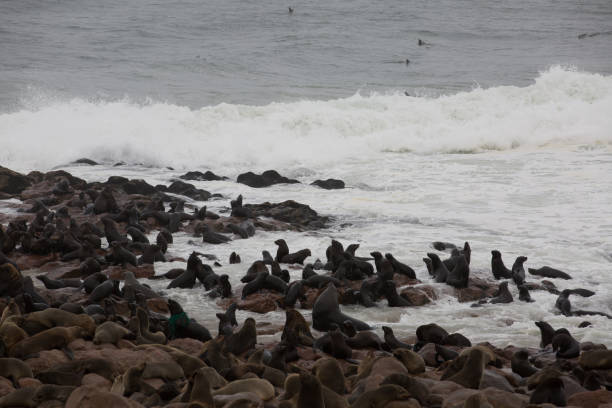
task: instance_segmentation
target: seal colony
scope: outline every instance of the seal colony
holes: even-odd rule
[[[559,406],[597,407],[612,404],[612,351],[602,344],[578,341],[572,334],[572,327],[553,327],[545,321],[532,322],[541,332],[541,342],[528,348],[497,347],[487,342],[475,344],[460,333],[450,333],[435,322],[419,326],[412,337],[398,339],[391,326],[377,327],[350,315],[344,306],[405,308],[409,310],[437,299],[435,289],[421,284],[414,269],[388,253],[373,252],[368,256],[357,256],[358,245],[332,241],[324,254],[314,254],[307,248],[292,252],[288,242],[279,236],[275,258],[267,251],[245,268],[240,286],[232,287],[227,275],[218,275],[214,268],[219,265],[214,254],[194,252],[176,260],[166,254],[178,231],[198,237],[203,248],[210,249],[234,239],[247,239],[261,230],[282,232],[322,228],[329,220],[297,202],[244,204],[242,195],[232,201],[229,217],[191,206],[182,196],[204,201],[214,195],[178,179],[167,186],[152,186],[143,181],[111,176],[106,183],[89,183],[63,171],[22,175],[0,167],[0,198],[19,198],[12,212],[0,215],[0,406],[47,407],[309,407],[496,407]],[[490,281],[469,276],[472,249],[467,241],[462,246],[436,241],[431,246],[450,255],[426,254],[424,279],[445,284],[457,299],[480,309],[491,303],[532,302],[529,291],[545,291],[557,297],[556,308],[565,316],[608,315],[572,308],[570,296],[590,297],[595,293],[583,287],[559,291],[551,281],[529,282],[531,276],[571,279],[569,273],[547,266],[525,269],[526,256],[518,256],[511,269],[505,267],[500,250],[492,250]],[[151,288],[147,281],[163,279],[168,289],[203,290],[225,311],[217,314],[218,328],[206,327],[188,315],[179,302]],[[273,327],[258,325],[257,314],[284,308],[286,320]],[[185,262],[185,266],[156,276],[155,263],[170,261]],[[291,280],[287,268],[302,268],[301,279]],[[233,253],[228,263],[241,264],[240,254]],[[508,286],[517,286],[520,296],[514,300]],[[245,319],[236,319],[237,309],[250,313]],[[275,334],[273,340],[260,342],[263,334]],[[299,310],[312,310],[309,320]],[[312,256],[325,255],[311,263],[306,262]]]

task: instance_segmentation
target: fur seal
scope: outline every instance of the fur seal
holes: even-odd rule
[[[400,348],[405,348],[410,350],[413,348],[409,344],[399,341],[395,336],[391,327],[385,326],[382,327],[384,334],[384,339],[386,344],[390,350],[394,350]]]
[[[301,313],[294,309],[287,309],[285,312],[286,320],[281,337],[281,341],[284,341],[295,346],[299,345],[312,346],[314,339],[309,327],[306,321]]]
[[[65,348],[70,342],[87,334],[83,328],[78,326],[73,326],[69,327],[55,327],[48,329],[22,340],[13,346],[9,352],[10,357],[22,358],[28,355],[36,353],[44,350],[48,350],[56,348]]]
[[[532,268],[528,268],[528,272],[533,275],[550,278],[555,278],[568,280],[573,278],[570,275],[564,272],[548,266],[544,266],[538,269]]]
[[[490,302],[495,304],[498,303],[509,303],[513,302],[513,297],[508,288],[508,281],[503,281],[505,282],[500,283],[498,290],[495,296]]]
[[[553,352],[556,351],[557,358],[571,359],[580,356],[580,345],[571,335],[566,329],[558,329],[552,339]]]
[[[311,255],[311,251],[308,249],[303,249],[294,253],[290,253],[286,241],[283,239],[279,239],[274,242],[278,245],[277,254],[275,260],[280,263],[295,264],[302,264],[307,257]]]
[[[18,384],[18,380],[21,378],[32,378],[33,376],[32,370],[27,364],[20,360],[15,358],[0,358],[0,376],[11,380],[14,384]],[[17,385],[16,388],[20,388]]]
[[[420,344],[432,343],[437,344],[445,344],[445,340],[449,335],[447,331],[438,325],[434,323],[419,326],[416,330],[417,339]]]
[[[462,368],[456,373],[448,378],[449,381],[452,381],[467,388],[478,389],[483,378],[486,361],[485,353],[480,348],[472,348],[469,352]]]
[[[470,264],[471,256],[471,248],[468,242],[465,242],[463,249],[456,248],[452,249],[450,258],[444,260],[443,262],[448,270],[451,271],[455,266],[458,259],[462,256],[464,257],[468,265]]]
[[[524,285],[520,285],[518,286],[519,292],[519,300],[525,302],[534,302],[534,301],[531,297],[528,288]]]
[[[359,320],[350,317],[342,313],[340,310],[338,302],[338,293],[336,287],[332,284],[328,284],[327,288],[319,295],[314,304],[312,312],[313,326],[316,330],[323,331],[329,330],[332,322],[339,326],[346,320],[350,320],[358,331],[371,329],[369,325]]]
[[[502,257],[501,252],[497,250],[491,250],[492,257],[491,262],[491,267],[492,273],[495,279],[508,279],[512,278],[512,271],[507,268],[504,264]]]
[[[111,253],[109,256],[109,261],[116,265],[120,264],[124,266],[127,264],[130,264],[134,266],[138,266],[138,261],[136,255],[123,247],[121,243],[117,241],[113,241],[110,245],[111,245]]]
[[[438,255],[433,253],[427,253],[428,258],[431,260],[432,268],[432,275],[437,283],[445,283],[449,272],[447,268],[444,263],[443,264]]]
[[[267,401],[273,398],[275,394],[274,386],[267,380],[258,378],[249,378],[247,379],[242,379],[233,381],[221,388],[213,391],[213,396],[235,394],[239,392],[252,392],[258,395],[262,400]]]
[[[523,263],[529,259],[524,256],[520,256],[516,258],[516,259],[512,267],[512,278],[514,282],[518,285],[522,285],[525,281],[525,271]]]
[[[552,378],[547,378],[540,383],[532,394],[529,401],[530,404],[539,404],[550,403],[559,406],[566,406],[567,404],[563,381],[559,378],[554,377]]]
[[[239,255],[235,252],[232,252],[230,255],[229,260],[229,264],[237,264],[241,263],[241,259]]]
[[[413,304],[408,300],[398,295],[394,281],[390,280],[386,280],[383,285],[384,290],[384,294],[388,302],[388,307],[400,307],[413,306]]]
[[[529,377],[539,371],[529,363],[529,355],[526,349],[522,349],[515,352],[512,357],[511,362],[511,366],[512,372],[516,373],[522,377]]]
[[[317,377],[307,373],[301,373],[299,376],[301,386],[297,400],[296,408],[325,408],[325,404],[323,396],[322,386]]]
[[[94,303],[98,302],[112,294],[119,294],[119,281],[113,280],[106,280],[99,284],[92,290],[90,295],[88,299],[88,303]]]
[[[194,256],[199,262],[199,258],[192,254],[188,260],[187,268],[182,274],[175,278],[168,284],[167,289],[176,288],[192,288],[195,284],[196,278],[197,266],[193,260]]]
[[[168,338],[172,339],[175,338],[182,338],[186,337],[191,338],[205,342],[212,339],[209,331],[203,326],[198,323],[193,319],[189,318],[182,308],[179,303],[169,298],[167,302],[171,317],[169,318],[168,328],[169,334]]]
[[[374,258],[375,266],[376,264],[377,275],[382,282],[392,280],[395,270],[392,264],[388,259],[384,258],[380,252],[374,251],[369,254]]]
[[[202,232],[203,242],[216,245],[226,243],[232,240],[231,238],[213,231],[210,228],[206,223],[202,227]]]
[[[247,318],[238,332],[231,335],[225,341],[225,351],[230,352],[235,355],[239,355],[244,353],[249,350],[254,348],[257,342],[256,321],[252,318]]]
[[[23,278],[21,274],[17,268],[11,263],[5,263],[0,266],[0,296],[4,296],[15,297],[23,291]]]
[[[454,268],[448,273],[446,281],[447,284],[456,288],[465,288],[468,286],[469,272],[469,267],[468,262],[465,256],[461,255],[456,257],[455,264]]]
[[[166,262],[166,258],[165,258],[164,254],[159,245],[155,244],[151,244],[149,245],[145,244],[142,256],[138,260],[138,265],[147,264],[152,264],[156,262]]]
[[[287,291],[284,299],[283,300],[283,307],[287,308],[288,307],[294,307],[298,299],[302,300],[305,299],[305,294],[303,282],[302,280],[298,280],[290,283],[287,288]]]
[[[144,309],[138,306],[137,311],[137,316],[139,323],[139,327],[141,336],[145,338],[147,341],[158,344],[165,344],[167,340],[165,335],[162,331],[154,332],[150,332],[150,326],[149,317]]]
[[[263,288],[266,282],[267,276],[270,276],[268,272],[258,272],[255,279],[254,279],[249,282],[243,287],[241,296],[243,300],[249,295],[255,293]]]
[[[322,358],[317,360],[312,369],[313,373],[319,380],[323,384],[324,384],[333,391],[343,396],[346,392],[346,384],[343,370],[337,360],[333,358]]]
[[[571,293],[571,291],[567,289],[564,289],[558,297],[555,303],[555,307],[564,315],[567,316],[571,316],[571,303],[569,299],[569,297]]]
[[[551,325],[544,321],[538,321],[534,323],[540,330],[541,338],[540,347],[544,349],[547,345],[552,343],[552,340],[555,334],[555,330],[553,329]]]
[[[351,406],[351,408],[360,408],[383,407],[394,401],[401,401],[410,399],[411,395],[401,386],[393,384],[385,384],[387,385],[382,385],[376,389],[364,392]]]
[[[442,362],[449,361],[453,360],[459,356],[459,355],[460,354],[455,351],[437,344],[435,344],[436,355],[435,358],[437,363],[441,364]],[[437,357],[441,357],[442,361]]]
[[[44,285],[46,289],[58,289],[68,287],[72,287],[77,288],[81,286],[82,282],[78,279],[58,279],[56,280],[48,278],[46,275],[39,275],[35,277],[41,281]]]
[[[365,331],[357,332],[354,327],[351,321],[346,321],[342,324],[341,329],[346,335],[346,342],[348,346],[354,349],[373,348],[379,350],[383,349],[384,342],[378,335],[373,332],[369,331]]]
[[[108,321],[97,326],[94,336],[93,343],[97,345],[106,343],[117,344],[117,342],[126,336],[130,334],[130,331],[124,327],[114,322]]]
[[[233,333],[233,327],[238,326],[235,315],[235,312],[237,308],[237,303],[232,303],[224,313],[216,313],[217,318],[219,319],[218,334],[228,336]]]
[[[416,279],[416,274],[414,270],[409,266],[405,264],[400,262],[396,259],[390,253],[386,253],[385,256],[392,265],[396,273],[404,275],[412,279]]]
[[[398,373],[393,373],[384,378],[380,385],[394,384],[402,387],[423,406],[429,406],[429,398],[430,392],[428,388],[416,377],[409,375]]]

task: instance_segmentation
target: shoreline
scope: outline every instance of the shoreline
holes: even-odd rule
[[[165,405],[186,392],[180,392],[166,401],[164,392],[171,382],[175,389],[182,391],[180,385],[205,389],[216,388],[212,383],[218,384],[223,382],[209,372],[210,376],[204,375],[201,367],[172,381],[142,379],[146,364],[138,358],[147,360],[149,365],[163,360],[181,365],[188,354],[203,364],[206,361],[225,379],[257,378],[260,382],[252,382],[267,406],[279,406],[286,403],[278,400],[284,387],[286,395],[289,391],[285,379],[287,373],[300,373],[299,380],[290,377],[303,387],[321,390],[323,381],[311,379],[311,373],[318,379],[315,360],[323,360],[328,354],[309,347],[313,341],[308,325],[305,328],[298,317],[291,315],[289,320],[294,323],[296,318],[301,331],[306,330],[311,340],[293,339],[290,350],[285,350],[286,342],[273,341],[256,345],[253,336],[277,335],[292,324],[258,326],[256,322],[245,324],[240,330],[231,325],[225,335],[211,341],[204,334],[218,335],[214,327],[183,327],[191,340],[178,339],[170,342],[176,349],[150,345],[151,342],[164,343],[175,331],[172,317],[182,314],[164,297],[151,294],[152,289],[142,284],[155,275],[155,263],[126,266],[131,256],[147,253],[156,260],[164,258],[162,247],[173,244],[163,233],[151,247],[143,242],[135,241],[136,231],[130,241],[125,234],[128,227],[141,227],[147,237],[165,228],[174,232],[182,231],[197,236],[198,230],[213,241],[245,234],[248,240],[249,231],[297,231],[321,227],[328,221],[309,207],[295,202],[243,205],[242,202],[235,202],[229,216],[194,208],[179,198],[181,195],[202,201],[214,196],[183,181],[171,183],[169,186],[153,186],[138,180],[113,177],[104,183],[88,183],[63,171],[33,172],[27,176],[1,171],[9,181],[2,180],[3,195],[1,199],[20,196],[21,204],[17,205],[15,213],[2,215],[1,224],[12,223],[5,234],[3,229],[2,249],[12,249],[3,254],[18,266],[14,270],[4,264],[4,274],[13,278],[17,287],[6,289],[12,301],[5,302],[8,320],[22,322],[21,312],[40,313],[52,309],[51,314],[61,314],[64,324],[54,324],[42,331],[75,323],[75,317],[52,311],[69,304],[64,308],[84,313],[83,306],[91,307],[91,319],[80,325],[87,326],[87,333],[64,334],[63,350],[42,348],[39,353],[45,357],[29,358],[24,361],[31,366],[34,375],[50,370],[61,360],[64,364],[101,355],[104,349],[113,352],[139,354],[143,349],[155,349],[159,355],[152,359],[142,354],[129,366],[109,357],[114,365],[120,365],[119,373],[106,381],[94,378],[106,387],[108,382],[115,382],[108,390],[121,398],[137,396],[131,399],[147,406]],[[356,402],[370,391],[376,392],[380,388],[380,382],[391,374],[409,375],[430,391],[428,397],[402,386],[390,393],[397,392],[397,400],[412,404],[402,406],[448,406],[446,399],[472,397],[462,386],[453,389],[448,381],[439,381],[444,371],[452,369],[460,371],[469,356],[486,362],[477,364],[474,373],[480,373],[481,380],[478,385],[486,385],[478,398],[486,398],[491,402],[500,391],[509,394],[498,399],[513,398],[513,402],[526,405],[526,398],[533,393],[525,387],[530,382],[507,371],[516,350],[513,346],[502,350],[488,344],[476,347],[463,336],[459,343],[448,340],[453,334],[446,333],[439,339],[421,337],[401,339],[411,344],[421,343],[417,351],[393,352],[388,343],[372,332],[381,341],[377,343],[379,350],[353,348],[351,357],[339,363],[349,385],[343,394],[320,391],[323,398],[333,399],[335,406]],[[286,310],[312,309],[317,300],[333,283],[337,285],[340,305],[360,303],[365,281],[377,280],[381,272],[374,274],[374,265],[365,260],[354,258],[351,271],[344,271],[365,278],[352,280],[351,276],[335,281],[323,268],[326,263],[334,263],[332,250],[314,269],[319,276],[311,286],[300,288],[291,300],[299,301],[300,308]],[[272,260],[255,262],[250,266],[254,278],[259,272],[275,278],[268,279],[268,286],[262,292],[260,283],[255,292],[241,299],[239,293],[245,286],[236,286],[231,288],[232,295],[216,303],[223,310],[236,302],[238,309],[262,314],[273,310],[282,311],[290,292],[281,267],[290,268],[284,261],[277,264]],[[581,379],[572,372],[578,366],[590,372],[592,366],[582,364],[596,350],[605,350],[606,346],[591,343],[580,344],[583,356],[579,365],[577,357],[561,359],[562,363],[537,349],[537,344],[527,352],[541,371],[550,371],[551,366],[563,370],[554,377],[570,383],[572,395],[586,392],[585,381],[593,376],[585,376]],[[84,278],[103,272],[109,281],[126,279],[126,272],[132,272],[139,280],[134,282],[129,275],[122,292],[117,292],[111,284],[106,295],[94,301],[78,288],[40,289],[38,284],[32,287],[30,274],[42,272],[52,279],[65,281]],[[401,268],[391,267],[391,279],[394,289],[404,288],[397,300],[398,294],[385,296],[400,302],[409,302],[403,307],[419,306],[436,299],[436,289],[410,277],[410,272],[398,273]],[[481,299],[491,299],[498,289],[498,282],[469,277],[468,287],[454,289],[454,294],[460,301],[477,303]],[[211,267],[202,266],[219,260],[193,257],[192,288],[199,280],[209,290],[223,296],[223,280]],[[105,321],[110,320],[121,328],[114,328],[122,334],[113,347],[93,344],[90,340]],[[602,388],[609,384],[609,353],[604,358],[603,375],[597,371],[597,378]],[[560,293],[550,281],[530,284],[529,289]],[[262,356],[258,361],[253,357],[254,349],[271,350],[275,368]],[[127,376],[131,375],[140,379],[135,390],[125,390]],[[190,269],[187,255],[173,259],[176,262],[188,262],[186,269],[173,277],[176,278]],[[146,314],[151,331],[135,311],[139,308]],[[361,369],[376,371],[375,367],[379,362],[381,367],[375,375],[371,372],[363,378]],[[454,357],[442,363],[438,360],[449,350]],[[116,237],[119,244],[112,248],[108,246],[109,237]],[[25,334],[30,335],[19,341],[25,341],[37,334],[39,327]],[[77,387],[65,399],[78,397]],[[234,343],[251,345],[244,351]],[[227,348],[238,347],[235,353],[227,353]],[[467,357],[460,360],[455,353],[460,352]],[[288,356],[278,363],[278,354]],[[121,250],[122,247],[134,253],[130,255]],[[536,384],[549,384],[541,378]],[[331,270],[338,276],[338,265]],[[126,293],[125,286],[131,287],[132,293]],[[115,218],[111,221],[102,222],[102,218]],[[323,254],[315,254],[309,259],[315,259]],[[267,384],[273,385],[271,396]],[[565,384],[565,395],[571,390]],[[206,403],[195,398],[192,402]],[[169,213],[165,203],[171,204]],[[5,350],[10,356],[12,348]],[[299,396],[299,392],[286,400]],[[19,209],[33,212],[18,212]]]

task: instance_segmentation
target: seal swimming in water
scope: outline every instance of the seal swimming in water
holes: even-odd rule
[[[491,262],[491,267],[492,273],[495,279],[508,279],[512,278],[512,271],[507,268],[504,264],[502,257],[501,252],[497,250],[491,250],[492,257]]]
[[[328,284],[327,288],[319,295],[314,304],[312,312],[313,326],[316,330],[322,331],[326,331],[330,329],[330,324],[334,323],[339,326],[343,324],[344,321],[349,320],[353,323],[355,329],[359,331],[364,330],[371,330],[370,326],[364,322],[346,315],[340,311],[338,300],[338,293],[336,287],[332,284]]]

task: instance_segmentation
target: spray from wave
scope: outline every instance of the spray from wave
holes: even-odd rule
[[[607,145],[612,143],[612,77],[560,67],[553,67],[538,76],[532,85],[525,87],[501,86],[436,97],[408,97],[400,94],[362,96],[358,94],[348,98],[328,101],[306,101],[253,106],[224,104],[193,110],[185,107],[161,103],[136,104],[128,101],[94,102],[79,99],[48,102],[39,107],[0,115],[0,164],[20,170],[45,169],[83,157],[105,162],[121,161],[157,166],[188,168],[204,167],[229,171],[236,170],[297,167],[301,166],[322,167],[354,158],[375,158],[386,152],[455,153],[524,148]]]

